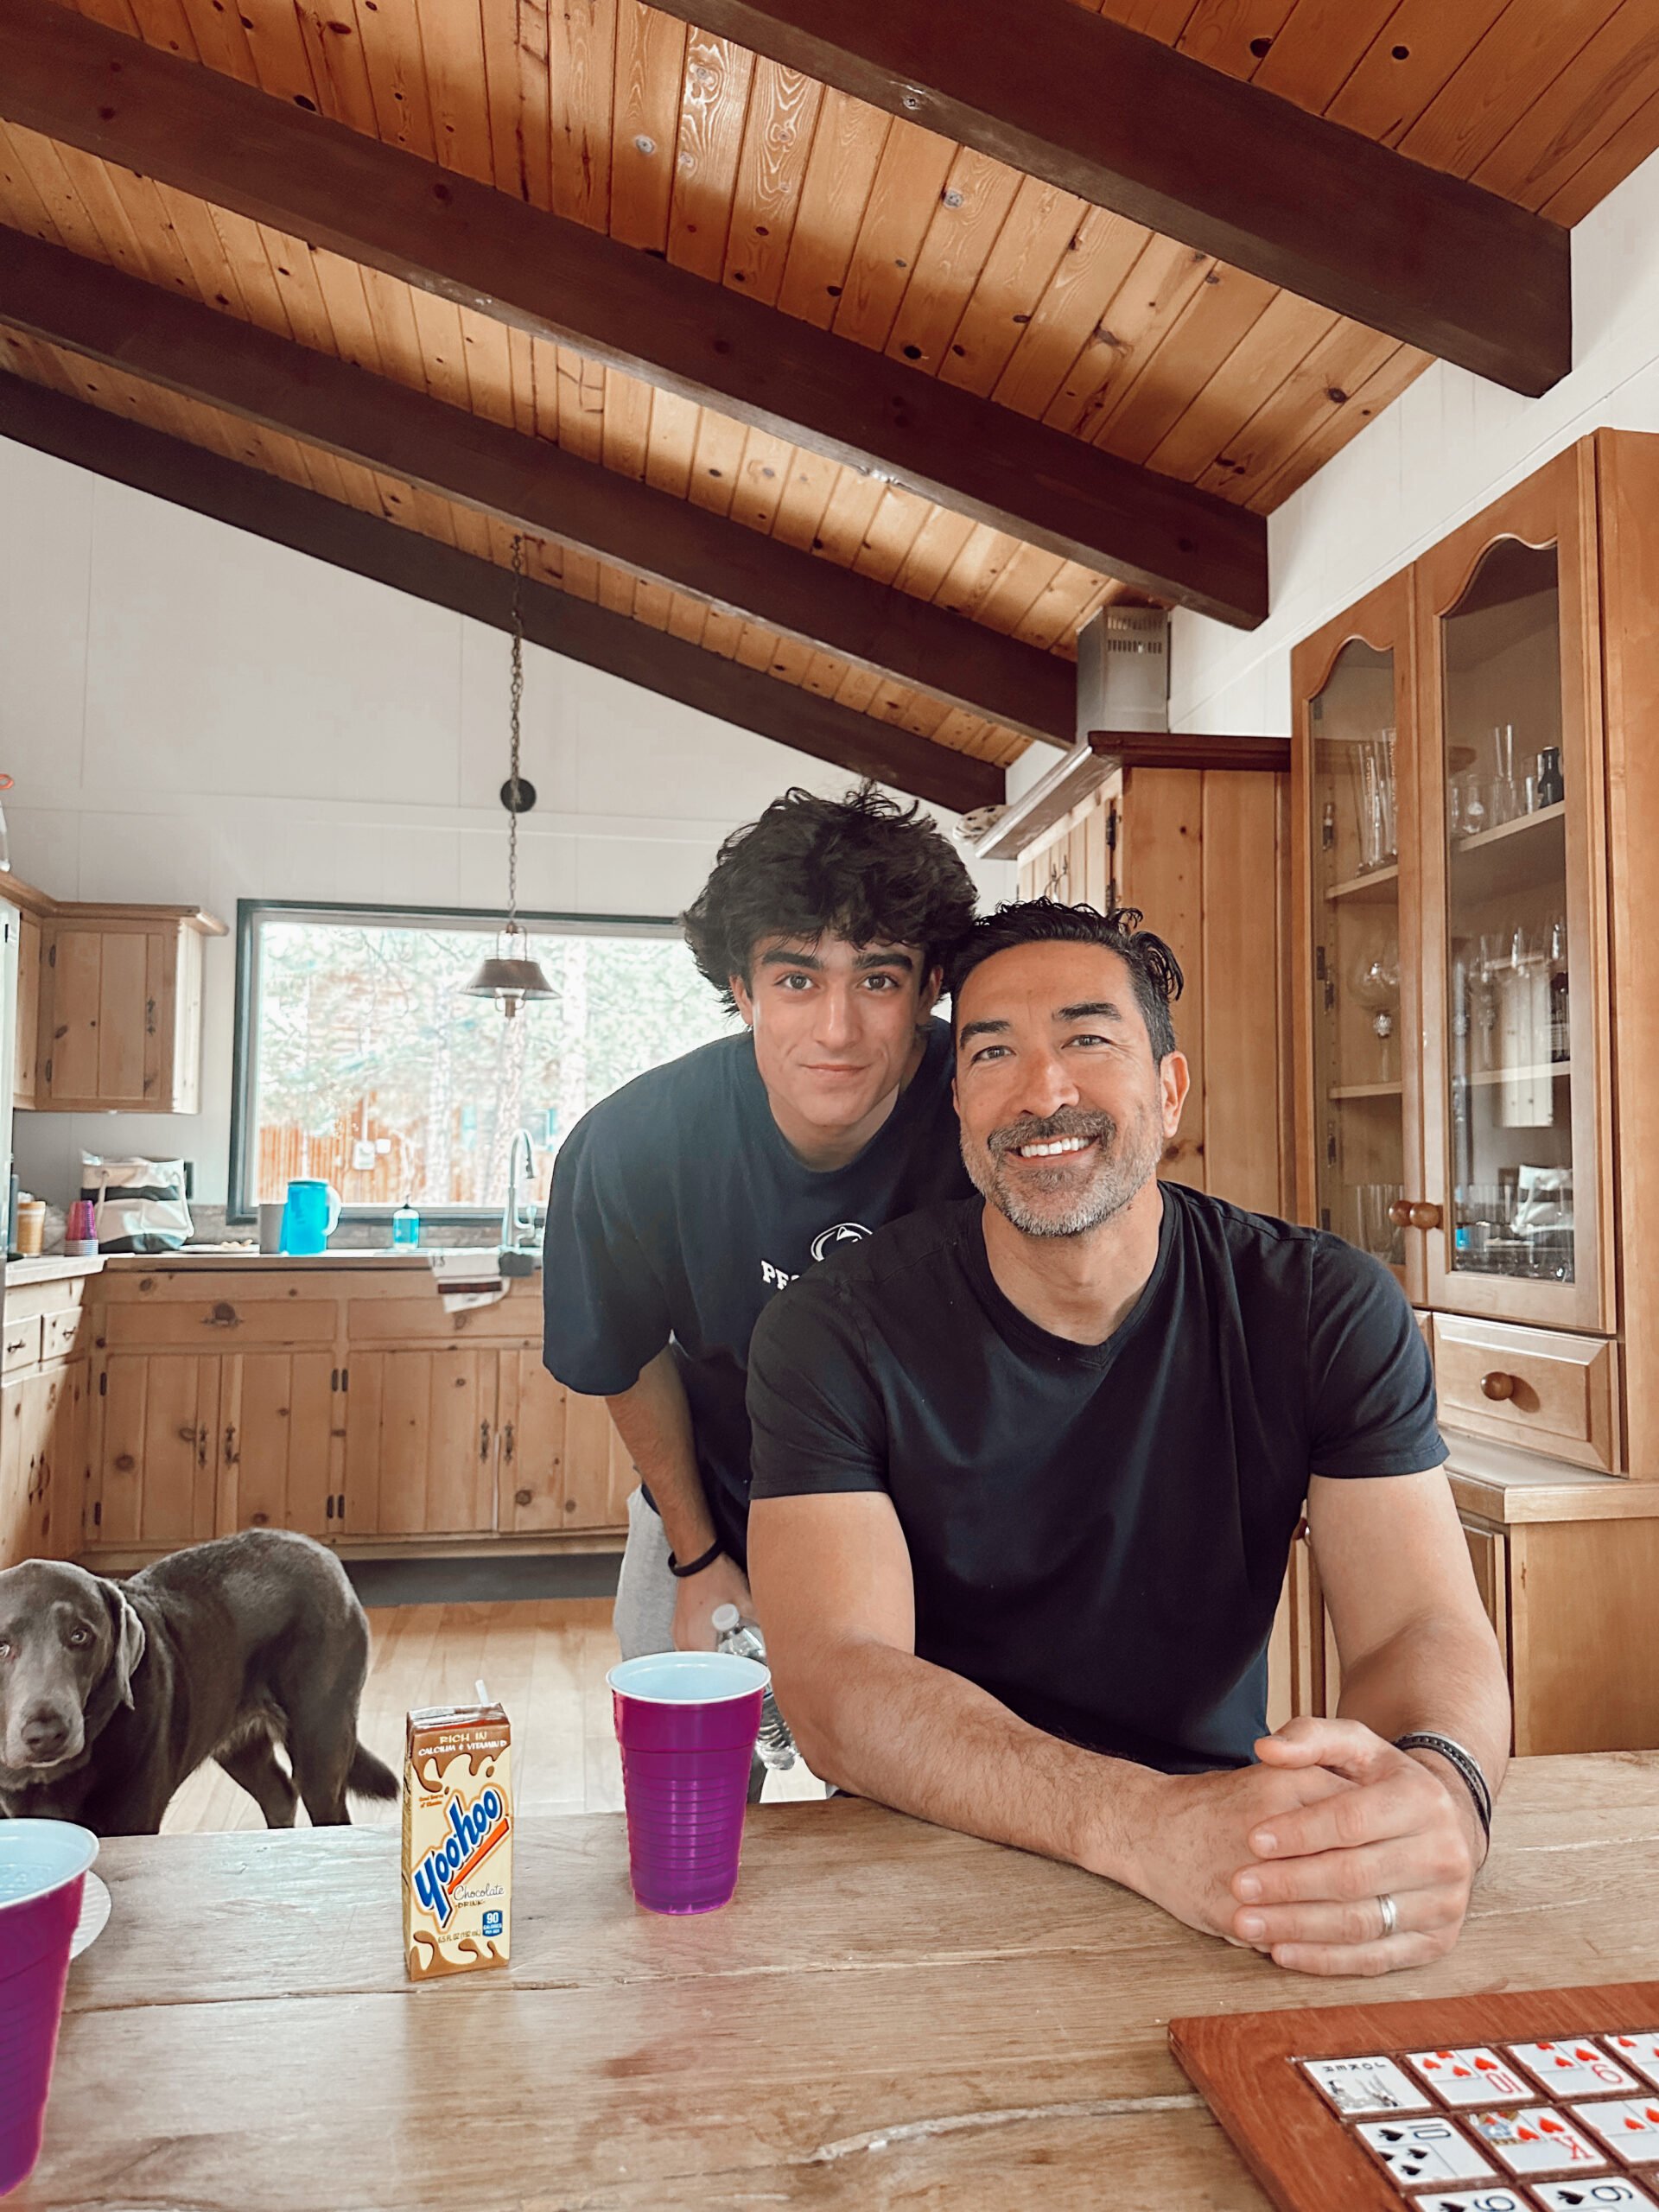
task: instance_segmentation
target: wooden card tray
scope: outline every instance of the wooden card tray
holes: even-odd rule
[[[1294,2061],[1520,2044],[1659,2030],[1659,1981],[1173,2019],[1168,2031],[1171,2049],[1273,2202],[1286,2212],[1403,2212],[1407,2205],[1432,2203],[1435,2190],[1403,2189],[1376,2162]],[[1659,2164],[1633,2167],[1608,2154],[1605,2176],[1637,2180],[1659,2204]],[[1517,2202],[1530,2207],[1535,2183],[1503,2176]],[[1538,2105],[1553,2101],[1540,2088]]]

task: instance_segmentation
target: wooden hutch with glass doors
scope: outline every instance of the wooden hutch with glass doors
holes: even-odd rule
[[[1479,1585],[1511,1674],[1518,1753],[1659,1745],[1659,1289],[1651,1257],[1659,1199],[1659,438],[1602,431],[1566,452],[1299,647],[1294,654],[1292,876],[1295,1211],[1370,1250],[1402,1281],[1433,1356],[1452,1486]],[[1278,1652],[1276,1710],[1334,1711],[1338,1670],[1306,1541],[1296,1547]]]

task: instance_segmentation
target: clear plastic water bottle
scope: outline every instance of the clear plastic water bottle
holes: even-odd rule
[[[796,1763],[798,1754],[789,1726],[778,1707],[770,1684],[764,1692],[757,1749],[765,1765],[772,1770],[785,1770]],[[715,1609],[711,1619],[719,1649],[764,1663],[766,1657],[764,1641],[758,1628],[742,1621],[736,1605],[727,1604]]]

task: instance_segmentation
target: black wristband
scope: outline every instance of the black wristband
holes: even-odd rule
[[[671,1575],[677,1579],[685,1579],[702,1572],[724,1554],[724,1545],[717,1538],[704,1553],[693,1560],[683,1564],[677,1562],[671,1550],[668,1555],[668,1566]]]
[[[1425,1750],[1437,1754],[1453,1768],[1469,1792],[1484,1838],[1490,1843],[1493,1802],[1490,1787],[1476,1758],[1455,1740],[1437,1732],[1421,1731],[1410,1732],[1395,1740],[1395,1747],[1403,1751]]]

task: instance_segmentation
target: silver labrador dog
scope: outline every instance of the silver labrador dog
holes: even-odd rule
[[[299,1534],[252,1529],[177,1552],[118,1584],[69,1564],[32,1560],[0,1573],[0,1815],[76,1821],[100,1835],[156,1833],[177,1788],[212,1758],[257,1802],[269,1827],[292,1827],[300,1801],[315,1826],[348,1823],[347,1795],[392,1800],[399,1792],[393,1773],[358,1741],[358,1713],[369,1658],[368,1621],[336,1557]],[[276,1744],[286,1748],[292,1778],[274,1756]]]

